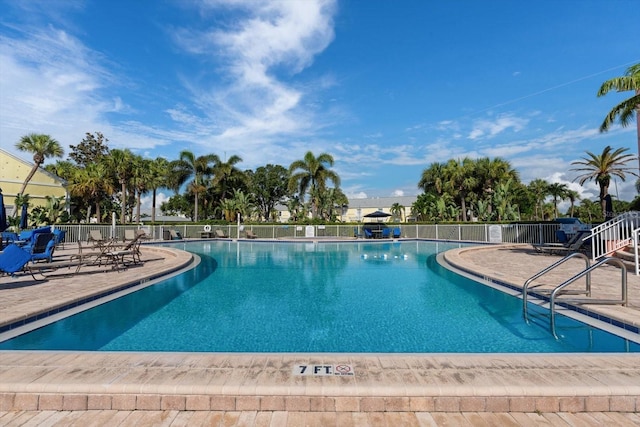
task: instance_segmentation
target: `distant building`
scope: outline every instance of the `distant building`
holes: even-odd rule
[[[32,162],[26,161],[0,148],[0,187],[3,191],[4,201],[7,211],[8,216],[12,216],[16,197],[33,166]],[[52,174],[41,168],[39,168],[30,181],[25,190],[25,194],[29,195],[31,209],[37,206],[45,206],[46,202],[46,196],[58,197],[65,197],[65,201],[69,201],[69,196],[66,181]]]
[[[404,207],[401,222],[406,222],[410,214],[412,205],[416,202],[418,196],[399,196],[395,197],[382,197],[355,199],[350,199],[348,208],[342,217],[342,222],[366,222],[368,219],[364,216],[379,210],[386,213],[391,213],[391,207],[396,203]],[[393,217],[389,217],[383,221],[391,221]]]
[[[342,222],[367,222],[369,219],[364,216],[379,210],[383,212],[391,214],[391,207],[397,203],[405,209],[399,222],[406,222],[410,220],[411,206],[417,201],[417,196],[399,196],[395,197],[356,198],[349,200],[349,204],[338,215],[338,219]],[[276,208],[280,222],[288,222],[291,216],[286,206],[279,204]],[[386,222],[393,221],[392,217],[381,219]],[[378,221],[376,218],[371,221]]]

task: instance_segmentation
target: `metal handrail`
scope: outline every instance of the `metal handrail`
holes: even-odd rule
[[[550,327],[554,338],[558,339],[555,329],[555,300],[558,293],[564,288],[578,279],[585,275],[590,278],[590,272],[605,264],[612,263],[616,264],[620,267],[622,276],[621,281],[621,291],[622,295],[620,300],[599,299],[564,299],[565,302],[570,302],[584,304],[594,303],[601,304],[621,304],[625,307],[628,303],[627,284],[627,272],[625,264],[620,259],[611,257],[608,257],[603,259],[559,285],[552,291],[550,298],[550,309],[551,313],[550,318]]]
[[[526,322],[529,323],[527,305],[527,299],[529,286],[532,282],[534,280],[544,275],[570,259],[576,257],[584,258],[586,266],[585,270],[588,270],[590,266],[590,258],[580,252],[576,252],[568,255],[537,273],[525,281],[522,289],[523,311],[523,316]],[[591,287],[591,277],[589,273],[586,280],[586,289],[587,295],[590,295]],[[532,286],[532,289],[540,285]]]

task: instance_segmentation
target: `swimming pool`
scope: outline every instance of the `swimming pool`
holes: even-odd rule
[[[551,337],[544,311],[535,306],[530,309],[534,321],[529,325],[522,321],[521,300],[453,273],[437,265],[436,253],[461,246],[453,243],[415,241],[393,242],[303,243],[214,241],[185,243],[178,246],[201,256],[201,262],[197,268],[131,294],[2,343],[0,349],[27,349],[125,351],[276,352],[434,353],[615,352],[640,351],[639,345],[562,316],[558,318],[559,341]]]

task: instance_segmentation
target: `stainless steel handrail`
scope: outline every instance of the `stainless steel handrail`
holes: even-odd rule
[[[611,263],[616,264],[620,267],[622,276],[621,281],[621,291],[622,295],[620,300],[599,299],[563,299],[564,302],[570,302],[584,304],[596,303],[599,304],[621,304],[625,307],[628,303],[627,286],[627,272],[625,264],[620,259],[611,257],[608,257],[603,259],[559,285],[552,291],[550,298],[550,309],[551,313],[550,318],[550,327],[554,338],[558,339],[555,329],[555,302],[557,294],[564,288],[585,275],[589,278],[591,272],[602,265]]]
[[[536,279],[544,275],[570,259],[576,257],[584,258],[586,266],[585,270],[588,270],[590,266],[590,258],[579,252],[575,252],[568,255],[537,273],[525,281],[522,289],[523,311],[523,316],[526,322],[529,323],[527,305],[527,300],[529,285]],[[587,295],[590,295],[591,287],[591,277],[589,273],[586,279],[586,291]],[[538,285],[531,287],[532,289],[542,285]]]

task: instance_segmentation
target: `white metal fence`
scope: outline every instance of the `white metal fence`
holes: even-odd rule
[[[231,238],[246,238],[246,230],[250,230],[260,239],[278,239],[308,237],[320,238],[327,237],[352,238],[361,233],[361,225],[295,225],[291,224],[261,225],[226,225],[210,225],[212,226],[184,224],[168,226],[164,225],[124,225],[68,224],[55,226],[66,231],[65,242],[70,243],[87,240],[90,230],[99,230],[105,238],[123,239],[126,229],[142,229],[154,240],[170,240],[170,230],[176,230],[183,238],[197,239],[215,236],[215,231],[219,230]],[[561,224],[505,224],[501,225],[489,224],[410,224],[384,223],[389,228],[400,228],[401,238],[411,238],[456,241],[481,242],[526,243],[546,243],[556,241],[555,232]]]

